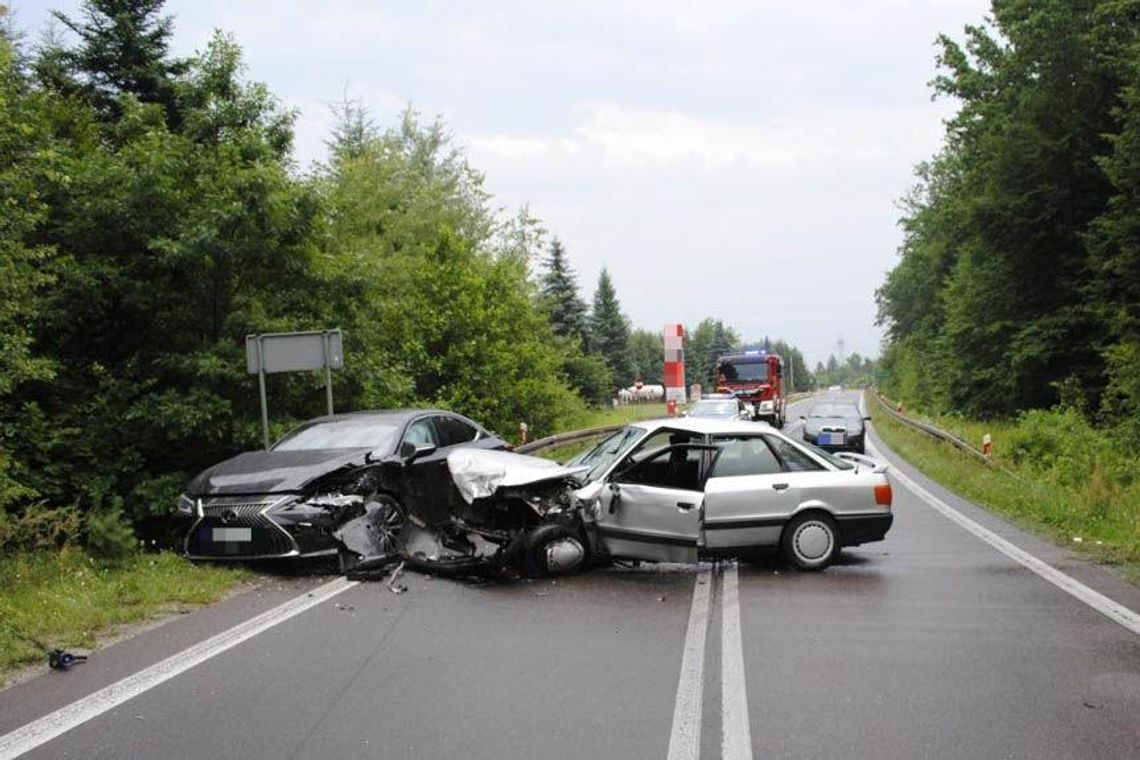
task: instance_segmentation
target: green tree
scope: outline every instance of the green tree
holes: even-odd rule
[[[635,378],[639,378],[646,384],[662,384],[663,380],[664,359],[663,338],[661,334],[642,329],[635,329],[630,332],[629,347]]]
[[[629,385],[633,380],[634,370],[630,354],[630,328],[628,319],[622,311],[608,271],[603,267],[595,293],[590,320],[590,346],[593,351],[604,358],[612,373],[614,382],[620,386]]]
[[[541,279],[541,300],[555,335],[580,341],[588,351],[588,334],[587,307],[580,297],[575,274],[566,256],[565,248],[558,239],[554,238],[551,243],[548,256],[543,262],[545,270]]]
[[[52,47],[44,61],[43,71],[55,69],[57,87],[67,80],[74,82],[67,87],[82,92],[107,119],[114,120],[122,115],[121,95],[130,95],[141,103],[162,105],[171,126],[176,128],[179,118],[175,80],[189,68],[190,61],[169,58],[169,41],[173,31],[173,17],[160,15],[165,0],[83,0],[81,19],[73,19],[59,11],[53,11],[53,16],[78,37],[78,46],[71,48]]]

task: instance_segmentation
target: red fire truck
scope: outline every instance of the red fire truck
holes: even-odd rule
[[[785,420],[785,398],[782,383],[782,359],[777,355],[760,350],[718,357],[716,364],[716,390],[721,393],[731,393],[746,404],[751,405],[753,419],[766,421],[776,427],[783,427]]]

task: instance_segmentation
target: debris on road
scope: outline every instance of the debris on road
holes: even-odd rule
[[[51,650],[48,654],[48,659],[49,667],[54,670],[67,670],[72,666],[78,663],[84,662],[88,659],[87,655],[72,653],[59,648]]]
[[[387,588],[393,593],[398,595],[404,593],[409,589],[404,585],[396,585],[396,582],[402,573],[406,562],[400,562],[390,576],[386,583]]]

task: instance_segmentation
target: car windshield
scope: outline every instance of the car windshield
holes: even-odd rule
[[[720,370],[726,382],[743,382],[766,381],[768,376],[767,362],[743,362],[735,363],[725,362],[720,365]]]
[[[734,400],[702,400],[696,402],[690,407],[689,415],[696,417],[714,417],[735,416],[738,411],[738,403]]]
[[[646,432],[643,428],[630,426],[604,439],[595,446],[585,451],[567,462],[565,466],[588,465],[590,469],[578,476],[584,483],[592,481],[602,474],[609,466],[623,456],[630,446]]]
[[[832,418],[839,417],[844,418],[861,417],[859,410],[854,404],[830,403],[822,403],[814,405],[809,416],[813,418]]]
[[[278,451],[313,450],[355,448],[382,449],[394,449],[395,440],[403,425],[401,420],[362,417],[318,422],[298,428],[276,443],[271,449]]]

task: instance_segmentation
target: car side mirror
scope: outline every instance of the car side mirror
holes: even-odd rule
[[[436,452],[437,448],[436,444],[427,443],[415,444],[409,441],[404,441],[400,447],[399,454],[406,464],[410,464],[417,459],[430,455]]]
[[[863,419],[865,421],[870,421],[873,419],[869,416],[864,416]]]
[[[806,420],[806,416],[804,415],[800,415],[799,418],[801,420]]]

